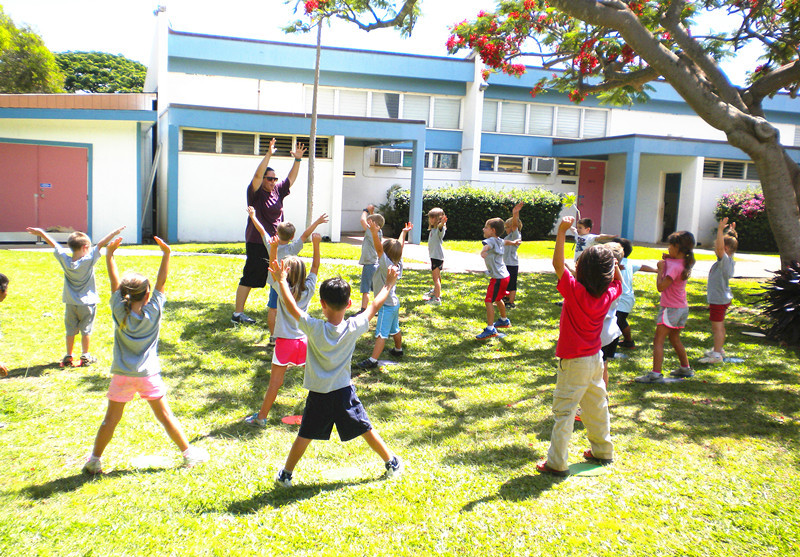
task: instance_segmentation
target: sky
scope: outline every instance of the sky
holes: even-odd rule
[[[154,11],[160,3],[167,6],[167,15],[173,29],[185,32],[309,44],[315,44],[315,34],[287,35],[281,31],[281,27],[302,16],[302,1],[297,14],[293,13],[294,0],[288,5],[282,0],[227,0],[223,2],[203,0],[73,0],[0,0],[6,14],[18,25],[27,24],[41,35],[47,47],[53,52],[94,50],[122,55],[145,64],[149,63],[156,22]],[[447,56],[445,42],[449,36],[448,27],[464,19],[473,19],[480,9],[492,9],[494,0],[420,0],[422,13],[411,38],[403,39],[394,29],[381,29],[367,33],[343,22],[323,29],[323,45],[439,56]],[[756,66],[754,53],[745,53],[723,67],[734,83],[744,83],[745,71]],[[467,56],[465,50],[456,56]]]

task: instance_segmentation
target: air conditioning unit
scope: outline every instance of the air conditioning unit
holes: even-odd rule
[[[375,150],[375,165],[380,166],[393,166],[397,167],[401,166],[403,159],[403,151],[398,149],[389,149],[381,148]]]
[[[554,158],[536,157],[531,157],[529,160],[529,165],[528,172],[534,174],[552,174],[556,169],[556,161]]]

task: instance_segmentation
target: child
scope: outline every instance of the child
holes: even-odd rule
[[[589,248],[596,242],[601,242],[611,240],[613,236],[606,234],[592,234],[591,230],[594,222],[589,218],[583,218],[578,220],[576,226],[571,228],[575,236],[574,259],[576,263],[582,252]]]
[[[6,298],[8,289],[9,281],[8,277],[0,272],[0,303]],[[4,362],[0,361],[0,376],[7,376],[8,372],[8,368]],[[2,338],[2,334],[0,331],[0,338]]]
[[[608,389],[608,360],[614,359],[617,347],[619,342],[619,338],[622,334],[617,321],[616,312],[621,296],[612,302],[604,319],[601,331],[601,348],[603,364],[603,381],[607,391]],[[611,242],[603,246],[610,251],[615,259],[615,263],[620,270],[620,282],[623,289],[622,282],[622,262],[624,258],[624,252],[622,247],[619,243]]]
[[[275,330],[276,343],[273,355],[269,385],[260,410],[244,419],[247,423],[260,427],[266,427],[267,423],[266,419],[282,384],[288,365],[305,366],[307,345],[306,335],[297,328],[297,321],[288,313],[285,303],[279,298]],[[305,312],[314,293],[320,262],[320,249],[321,235],[315,232],[312,236],[313,250],[313,258],[310,271],[307,276],[304,263],[296,256],[289,256],[283,260],[288,268],[287,279],[292,295],[299,309]]]
[[[724,231],[729,219],[725,217],[719,222],[714,247],[717,260],[712,266],[709,272],[707,286],[707,292],[713,340],[713,348],[698,362],[706,364],[714,364],[723,362],[724,352],[723,347],[726,333],[724,322],[725,313],[733,298],[729,283],[734,271],[734,264],[733,257],[738,247],[738,241],[735,229],[735,222],[730,224],[729,231]]]
[[[574,223],[574,217],[564,217],[559,225],[553,258],[553,265],[558,281],[557,288],[564,298],[561,314],[556,354],[560,359],[553,401],[554,424],[547,459],[536,467],[538,472],[563,477],[569,475],[567,460],[569,442],[573,431],[576,409],[580,403],[582,410],[582,419],[591,448],[583,453],[584,459],[602,464],[610,464],[613,460],[613,447],[610,434],[610,422],[601,355],[601,331],[604,319],[613,301],[619,297],[622,289],[618,267],[611,252],[603,246],[592,246],[585,250],[577,264],[574,277],[564,264],[565,233]]]
[[[208,460],[209,456],[205,448],[190,446],[179,422],[172,413],[166,399],[167,388],[161,377],[161,367],[157,352],[159,331],[166,299],[164,287],[167,280],[171,248],[156,236],[154,239],[162,251],[162,258],[152,296],[148,279],[139,273],[128,272],[120,280],[114,254],[123,239],[118,238],[109,245],[106,254],[106,263],[112,293],[110,303],[115,328],[114,335],[113,361],[110,369],[112,377],[107,396],[109,407],[97,433],[92,452],[83,468],[84,472],[91,474],[102,473],[101,457],[123,415],[125,404],[133,399],[135,393],[148,402],[155,416],[182,453],[185,467],[190,467]]]
[[[661,294],[660,305],[656,320],[657,325],[654,339],[653,356],[653,371],[635,378],[635,382],[648,383],[660,383],[664,381],[662,373],[664,342],[667,336],[679,359],[680,368],[672,372],[671,377],[688,378],[694,376],[694,371],[690,368],[685,349],[680,339],[680,330],[685,327],[688,316],[688,306],[685,286],[695,262],[693,251],[695,244],[694,236],[689,231],[679,231],[671,234],[668,238],[668,251],[657,265],[657,289]]]
[[[273,262],[271,268],[289,314],[298,321],[298,328],[308,336],[308,349],[303,386],[309,390],[299,431],[283,467],[276,476],[277,485],[290,488],[294,469],[313,439],[329,440],[334,423],[342,442],[361,436],[384,461],[387,477],[398,476],[402,470],[402,464],[397,456],[393,456],[379,435],[373,428],[351,382],[350,367],[356,340],[369,329],[369,323],[394,288],[397,278],[397,270],[393,267],[387,273],[385,284],[365,311],[345,320],[344,315],[350,304],[350,284],[338,277],[323,281],[319,292],[324,320],[313,318],[298,308],[287,281],[288,269],[285,262]]]
[[[404,353],[402,346],[402,335],[399,325],[399,300],[394,285],[390,288],[388,297],[379,309],[375,335],[376,336],[375,345],[371,356],[356,365],[362,369],[372,369],[378,367],[378,358],[382,352],[389,335],[394,339],[394,347],[389,350],[389,354],[396,358],[402,357]],[[387,280],[388,272],[391,267],[397,267],[398,279],[402,276],[402,256],[406,235],[414,226],[408,222],[401,232],[399,239],[385,239],[382,244],[378,239],[376,224],[370,223],[370,229],[373,235],[373,240],[379,260],[378,269],[373,278],[373,291],[376,295],[381,291]]]
[[[81,350],[80,365],[85,366],[98,361],[89,353],[90,336],[96,312],[96,304],[100,301],[96,291],[95,282],[94,266],[100,257],[100,249],[107,245],[109,241],[121,232],[124,226],[110,233],[93,246],[88,236],[81,232],[73,232],[68,239],[69,251],[63,248],[41,228],[27,228],[28,232],[43,239],[54,249],[54,255],[64,271],[64,283],[62,299],[65,304],[66,353],[61,362],[62,367],[73,366],[73,350],[76,333],[81,332]]]
[[[429,228],[428,248],[433,282],[433,288],[422,298],[432,305],[441,305],[441,272],[443,268],[443,260],[444,256],[442,244],[446,231],[447,216],[441,208],[435,207],[428,212]]]
[[[281,222],[277,227],[275,236],[271,237],[257,217],[254,207],[248,206],[247,211],[254,226],[261,237],[270,255],[270,261],[277,257],[279,261],[291,255],[297,255],[302,249],[303,245],[310,237],[318,225],[327,222],[327,214],[324,213],[305,230],[299,239],[293,241],[296,231],[295,226],[288,222]],[[267,282],[270,287],[268,302],[268,327],[270,334],[269,346],[275,346],[274,332],[277,309],[278,294],[273,286],[272,278],[268,275]]]
[[[378,233],[379,241],[382,241],[382,228],[386,222],[382,215],[374,213],[375,207],[371,203],[362,211],[360,223],[365,232],[359,262],[362,266],[362,270],[360,284],[360,291],[362,295],[360,312],[366,310],[369,300],[369,296],[372,286],[372,280],[378,265],[378,257],[376,252],[372,234],[369,228],[368,221],[375,222],[378,228]]]
[[[511,326],[510,320],[506,316],[506,309],[503,299],[507,292],[509,277],[509,273],[503,261],[504,241],[498,237],[504,231],[504,222],[500,217],[487,220],[483,229],[484,238],[482,251],[480,255],[484,258],[490,278],[490,281],[485,298],[487,321],[487,327],[475,338],[481,340],[497,336],[497,328],[507,328]],[[493,303],[497,305],[500,315],[498,320],[494,322],[494,308]]]
[[[522,224],[518,214],[525,203],[521,202],[512,209],[512,218],[505,220],[504,227],[505,232],[503,260],[509,273],[508,296],[503,300],[507,309],[515,308],[515,298],[517,287],[517,278],[519,266],[519,261],[517,255],[517,251],[522,239],[521,232]]]
[[[617,237],[611,241],[620,244],[623,250],[623,258],[619,265],[621,271],[623,291],[618,302],[616,313],[617,324],[622,334],[623,340],[618,343],[618,347],[630,349],[635,348],[635,343],[632,338],[631,329],[627,319],[635,304],[635,295],[633,287],[633,275],[639,271],[656,273],[657,269],[648,265],[632,262],[628,258],[632,252],[632,244],[628,239]]]

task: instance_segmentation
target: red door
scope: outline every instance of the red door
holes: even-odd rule
[[[56,228],[64,231],[73,230],[88,231],[88,152],[87,148],[17,144],[0,144],[0,190],[4,199],[0,206],[0,232],[23,232],[26,227]]]
[[[599,161],[592,161],[582,160],[580,164],[578,196],[578,207],[582,218],[589,218],[593,220],[592,233],[597,234],[601,232],[605,170],[605,162]]]

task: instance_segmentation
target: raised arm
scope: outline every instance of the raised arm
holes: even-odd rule
[[[512,222],[511,226],[512,230],[519,230],[521,223],[519,216],[521,209],[524,205],[524,202],[519,202],[512,210]]]
[[[306,243],[318,225],[328,222],[328,217],[326,213],[323,213],[305,230],[301,236],[302,243]]]
[[[288,175],[289,187],[294,183],[296,179],[299,172],[300,163],[304,154],[306,150],[305,146],[301,143],[298,143],[296,149],[291,154],[294,158],[294,162],[292,167]]]
[[[320,266],[321,256],[320,246],[321,242],[321,236],[319,233],[315,233],[312,235],[313,255],[312,264],[310,269],[310,273],[318,274]]]
[[[169,271],[169,264],[171,252],[171,248],[159,237],[155,236],[154,239],[162,251],[162,257],[154,289],[162,293],[165,292],[164,288],[166,283]]]
[[[277,260],[277,251],[279,243],[279,239],[277,234],[269,239],[269,261],[271,262]]]
[[[413,229],[413,224],[409,222],[407,222],[401,232],[399,238],[399,239],[403,248],[406,241],[406,234]]]
[[[98,249],[104,247],[115,237],[120,234],[122,230],[123,230],[127,227],[123,226],[111,232],[106,236],[101,239],[97,244]]]
[[[567,230],[572,229],[575,221],[574,217],[570,216],[567,216],[562,218],[558,229],[552,262],[556,276],[560,280],[565,270],[565,257],[564,253],[565,243],[565,239]]]
[[[437,227],[440,231],[444,229],[446,225],[448,219],[446,215],[442,215],[442,216],[439,220]]]
[[[725,216],[718,224],[717,232],[715,239],[714,249],[717,259],[722,259],[725,253],[724,244],[724,231],[729,219]]]
[[[372,204],[368,204],[366,208],[362,210],[360,218],[360,223],[363,230],[366,231],[368,230],[367,221],[367,216],[374,214],[375,206]]]
[[[39,228],[28,227],[26,230],[31,234],[41,237],[42,239],[52,247],[55,248],[59,246],[58,242],[55,241],[55,239],[48,235],[43,229]]]
[[[386,300],[391,290],[396,285],[398,274],[398,270],[396,266],[391,266],[388,268],[386,280],[383,287],[375,297],[371,304],[365,310],[368,320],[371,320],[377,313]]]
[[[119,279],[119,275],[116,263],[114,259],[114,254],[116,250],[122,242],[122,238],[117,238],[108,245],[106,252],[106,265],[110,283],[111,293],[116,292],[119,288],[120,281]]]
[[[274,137],[270,142],[269,147],[261,162],[259,164],[254,174],[251,184],[252,191],[255,192],[262,186],[264,176],[269,165],[270,159],[275,150],[276,139]]]
[[[377,224],[373,221],[367,221],[368,227],[372,235],[374,247],[376,251],[377,257],[380,259],[384,253],[382,244],[380,241],[379,232],[379,228]]]
[[[301,312],[292,294],[287,280],[288,272],[288,265],[282,261],[272,261],[270,267],[270,271],[282,297],[286,309],[295,320],[299,320],[301,316]]]
[[[618,236],[610,234],[598,234],[594,240],[598,243],[604,243],[612,241],[613,239],[618,237]]]
[[[266,241],[270,241],[271,239],[270,235],[268,234],[266,230],[257,218],[254,207],[249,206],[245,209],[259,234],[262,238],[266,238]]]

